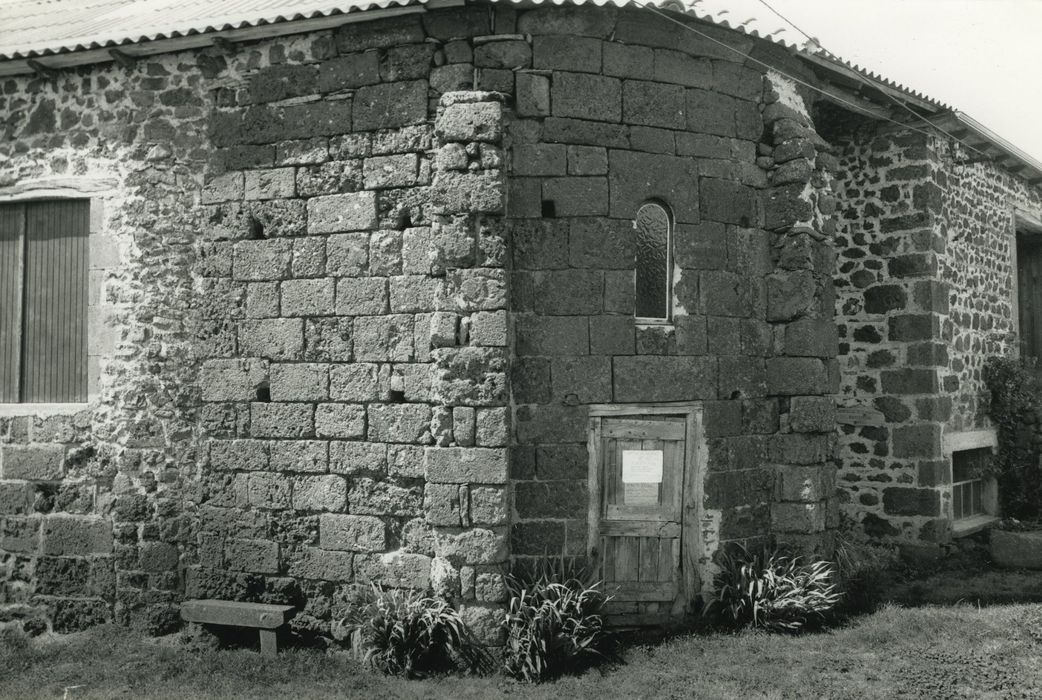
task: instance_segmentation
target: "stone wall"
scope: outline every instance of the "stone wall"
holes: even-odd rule
[[[839,190],[843,195],[836,283],[843,375],[840,406],[875,410],[874,418],[841,420],[840,477],[846,512],[858,529],[871,538],[925,545],[947,542],[951,538],[950,463],[944,449],[944,435],[987,427],[987,393],[980,372],[988,355],[1015,353],[1012,320],[1014,206],[1037,211],[1037,194],[993,165],[967,162],[967,154],[950,150],[945,140],[918,132],[894,130],[871,123],[862,123],[832,137],[843,150]]]
[[[832,315],[830,153],[810,122],[805,100],[781,75],[766,75],[729,50],[649,14],[602,8],[511,9],[473,6],[342,26],[336,30],[65,72],[54,84],[26,76],[3,83],[0,187],[48,176],[102,176],[112,181],[92,243],[93,289],[105,313],[91,327],[114,329],[112,343],[97,347],[99,392],[73,414],[34,418],[8,406],[0,424],[0,618],[36,630],[67,631],[110,619],[163,631],[177,624],[177,601],[188,596],[292,603],[302,609],[292,623],[302,634],[330,636],[354,588],[371,583],[428,589],[453,598],[484,640],[494,641],[509,557],[519,564],[549,553],[581,556],[586,538],[586,405],[703,400],[709,468],[704,485],[705,567],[717,542],[780,539],[819,549],[834,526],[831,399],[837,379]],[[632,216],[646,198],[664,199],[675,215],[674,323],[638,327],[633,320]],[[790,55],[736,34],[699,24],[699,31],[798,73]]]
[[[828,190],[826,146],[815,134],[801,97],[777,75],[767,84],[763,73],[737,53],[645,12],[544,9],[521,14],[516,31],[532,40],[503,42],[504,67],[517,68],[517,119],[507,124],[511,169],[507,216],[513,252],[512,290],[517,356],[512,385],[517,445],[511,465],[514,488],[512,550],[518,562],[551,554],[584,555],[587,538],[587,406],[593,404],[704,401],[708,460],[703,506],[704,568],[721,541],[762,542],[773,534],[814,548],[835,523],[831,442],[834,420],[829,394],[838,380],[831,280],[832,248],[824,195]],[[634,320],[633,221],[638,207],[650,198],[667,203],[675,218],[674,321],[666,325],[640,325]],[[698,29],[744,52],[754,51],[754,41],[700,25]],[[763,56],[795,70],[782,55]]]

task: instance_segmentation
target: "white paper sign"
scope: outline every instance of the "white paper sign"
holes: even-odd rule
[[[622,450],[622,482],[627,483],[661,483],[663,470],[663,452],[659,450]]]

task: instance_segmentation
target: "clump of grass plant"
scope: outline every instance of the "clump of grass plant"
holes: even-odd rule
[[[842,598],[835,582],[835,569],[832,563],[822,560],[805,561],[800,557],[777,551],[750,552],[741,546],[735,546],[722,554],[718,561],[720,570],[714,579],[716,600],[708,607],[728,624],[737,627],[751,626],[777,632],[796,633],[807,627],[821,624]]]
[[[416,678],[449,672],[482,672],[491,665],[487,653],[474,637],[457,611],[446,600],[430,597],[419,591],[385,589],[375,584],[370,588],[361,590],[352,602],[345,622],[364,664],[385,674]]]
[[[511,596],[508,610],[505,616],[506,644],[503,653],[503,669],[509,676],[529,682],[538,682],[552,679],[567,673],[574,673],[613,657],[615,637],[605,626],[602,612],[610,597],[603,592],[599,582],[587,582],[581,571],[568,569],[562,557],[559,567],[548,566],[534,576],[508,577],[508,588]]]

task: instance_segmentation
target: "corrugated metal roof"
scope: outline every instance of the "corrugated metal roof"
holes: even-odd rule
[[[119,46],[126,44],[333,15],[343,13],[423,3],[427,0],[343,0],[339,2],[308,0],[0,0],[0,59],[39,57],[62,52]]]

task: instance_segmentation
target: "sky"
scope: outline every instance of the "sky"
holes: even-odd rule
[[[824,48],[845,59],[923,93],[965,113],[1042,162],[1042,42],[1042,0],[764,0],[768,4],[819,41]],[[761,33],[788,27],[786,38],[798,43],[805,40],[759,0],[699,0],[698,7],[713,11],[727,9],[726,19],[733,25],[755,17],[753,24]]]

